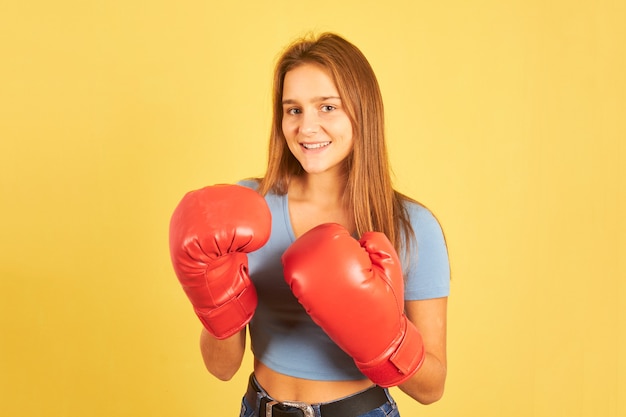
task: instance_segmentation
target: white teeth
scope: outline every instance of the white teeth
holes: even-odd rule
[[[327,142],[316,143],[312,144],[304,143],[301,145],[306,149],[318,149],[329,145],[331,141],[327,141]]]

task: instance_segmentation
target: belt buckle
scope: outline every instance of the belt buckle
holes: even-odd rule
[[[298,409],[302,411],[305,417],[315,417],[314,412],[312,406],[306,403],[301,402],[287,401],[281,402],[275,401],[271,401],[266,404],[266,417],[272,417],[272,412],[274,405],[279,404]]]

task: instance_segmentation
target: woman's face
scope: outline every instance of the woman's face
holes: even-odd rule
[[[289,149],[308,174],[317,174],[327,172],[334,172],[341,173],[342,163],[352,151],[354,141],[351,122],[344,109],[343,104],[333,80],[321,67],[313,64],[303,64],[287,72],[284,78],[282,104],[283,110],[282,129]]]

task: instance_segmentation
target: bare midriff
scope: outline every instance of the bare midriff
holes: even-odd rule
[[[271,397],[277,401],[292,401],[303,402],[311,404],[328,402],[342,398],[364,390],[373,385],[371,381],[367,379],[360,380],[338,381],[324,381],[304,379],[285,375],[272,370],[256,359],[254,365],[254,370],[256,378],[259,384],[268,394]]]

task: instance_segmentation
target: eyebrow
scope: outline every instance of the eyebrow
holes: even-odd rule
[[[337,96],[318,96],[320,97],[316,97],[311,100],[312,102],[316,102],[325,101],[330,99],[341,100],[341,98]],[[282,101],[282,105],[291,104],[297,104],[297,101],[293,99],[286,99]]]

